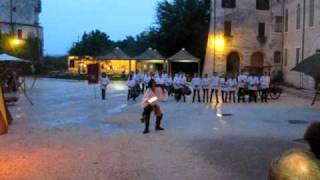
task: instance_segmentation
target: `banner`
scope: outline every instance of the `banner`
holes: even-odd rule
[[[7,133],[8,129],[8,125],[9,123],[8,124],[7,108],[5,102],[4,96],[3,93],[2,88],[0,88],[0,135]]]
[[[91,84],[95,84],[99,83],[99,64],[89,64],[91,65],[87,65],[88,73],[88,83]]]

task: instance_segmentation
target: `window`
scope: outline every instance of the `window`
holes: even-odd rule
[[[296,24],[296,29],[300,29],[301,25],[301,7],[299,3],[297,6]]]
[[[300,61],[300,48],[296,48],[296,66]]]
[[[70,68],[74,68],[75,67],[75,63],[74,60],[70,60],[69,62],[69,66]]]
[[[222,7],[225,8],[235,8],[236,7],[236,3],[235,0],[222,0]]]
[[[231,37],[232,35],[231,36],[232,32],[232,22],[230,21],[225,21],[224,26],[224,35],[227,37]]]
[[[276,16],[275,19],[275,32],[282,32],[283,26],[283,17],[281,16]]]
[[[314,7],[315,9],[314,4],[314,0],[310,0],[309,9],[309,25],[310,27],[314,26]]]
[[[288,50],[289,49],[285,48],[285,52],[284,59],[285,62],[284,63],[285,66],[287,66],[288,60]]]
[[[280,51],[276,51],[275,53],[274,51],[274,63],[276,64],[280,64],[281,62],[281,52]]]
[[[258,37],[265,37],[265,23],[259,23],[258,30]]]
[[[261,10],[269,10],[270,7],[269,0],[256,0],[256,9]]]
[[[23,33],[21,29],[18,29],[18,31],[17,36],[18,34],[18,39],[20,39],[20,41],[23,37]]]
[[[288,29],[289,17],[288,9],[286,9],[285,12],[285,32],[288,32]]]

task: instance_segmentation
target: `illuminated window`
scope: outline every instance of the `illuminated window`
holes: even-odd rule
[[[75,67],[75,63],[74,60],[70,60],[69,65],[70,68],[74,68]]]

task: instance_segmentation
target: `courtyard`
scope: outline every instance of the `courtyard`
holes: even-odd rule
[[[308,124],[320,120],[320,105],[310,107],[310,99],[305,99],[284,93],[278,101],[271,101],[267,104],[204,104],[192,103],[189,96],[186,103],[175,103],[172,97],[169,102],[163,103],[164,120],[163,125],[167,131],[156,132],[152,129],[151,134],[145,135],[141,134],[144,126],[139,121],[141,114],[140,99],[135,102],[126,102],[127,89],[125,83],[119,82],[113,82],[108,89],[106,102],[99,99],[99,87],[89,86],[83,81],[75,81],[48,79],[40,79],[31,93],[31,97],[35,105],[31,106],[22,95],[17,106],[9,108],[15,118],[8,134],[0,137],[0,179],[30,179],[34,180],[53,179],[110,179],[121,180],[128,179],[132,180],[149,179],[169,180],[218,179],[265,179],[272,160],[288,150],[294,148],[307,149],[307,146],[300,141]]]

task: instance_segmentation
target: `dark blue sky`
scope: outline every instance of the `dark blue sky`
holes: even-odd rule
[[[66,54],[73,42],[78,40],[83,33],[83,32],[98,29],[107,33],[112,40],[120,40],[124,38],[128,35],[136,35],[145,30],[151,25],[155,23],[156,5],[160,0],[42,0],[43,4],[43,10],[41,16],[41,23],[44,28],[45,44],[44,46],[45,54],[56,55]]]

